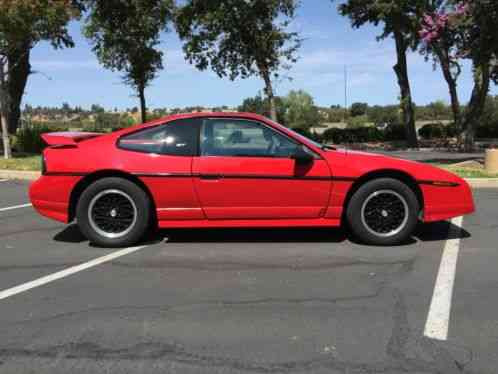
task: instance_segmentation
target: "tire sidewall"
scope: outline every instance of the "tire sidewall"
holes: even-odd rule
[[[361,186],[354,194],[351,199],[346,212],[348,224],[354,235],[363,242],[376,245],[392,245],[399,244],[407,240],[411,236],[417,225],[420,209],[420,204],[413,190],[406,184],[396,179],[385,178],[370,181]],[[405,199],[408,206],[408,219],[404,228],[398,233],[392,236],[386,237],[377,236],[369,231],[365,226],[361,218],[363,204],[370,195],[375,192],[383,190],[391,190],[399,194]]]
[[[146,193],[139,186],[132,182],[122,178],[104,178],[93,183],[86,188],[78,201],[76,214],[77,218],[77,222],[81,232],[95,245],[105,247],[123,247],[130,246],[137,243],[143,236],[149,227],[150,219],[150,201]],[[94,230],[90,224],[88,214],[89,207],[92,200],[96,195],[105,190],[116,190],[124,192],[132,199],[136,206],[137,210],[137,218],[134,227],[125,236],[118,238],[108,238],[101,235]]]

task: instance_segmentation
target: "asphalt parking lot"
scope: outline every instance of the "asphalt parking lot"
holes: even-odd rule
[[[126,253],[90,246],[74,225],[66,226],[42,218],[29,207],[17,207],[28,203],[26,182],[2,181],[0,187],[0,373],[398,373],[498,373],[498,189],[475,189],[478,213],[458,221],[421,226],[412,242],[398,247],[370,247],[354,243],[343,230],[185,230],[163,231]],[[440,269],[445,256],[456,261],[456,270],[449,275]],[[454,285],[453,293],[445,296],[433,290],[446,281]],[[428,331],[438,335],[437,340],[424,336]],[[74,268],[81,264],[89,264],[87,268]]]

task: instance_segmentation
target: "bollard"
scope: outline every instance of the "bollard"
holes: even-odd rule
[[[494,174],[498,174],[498,149],[488,149],[486,152],[485,166],[486,172]]]

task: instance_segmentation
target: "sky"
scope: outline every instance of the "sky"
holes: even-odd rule
[[[290,28],[300,33],[304,41],[299,53],[300,59],[290,70],[284,73],[287,78],[274,82],[277,95],[285,95],[291,90],[303,89],[313,96],[316,104],[321,106],[344,105],[344,65],[348,71],[348,92],[349,102],[366,102],[371,105],[383,105],[396,103],[399,96],[399,88],[392,68],[396,60],[394,42],[391,38],[379,42],[376,38],[381,29],[370,26],[352,30],[348,19],[337,14],[337,3],[326,0],[305,0],[302,4]],[[76,45],[73,49],[55,50],[48,43],[42,42],[33,49],[31,58],[32,68],[36,73],[30,76],[24,102],[33,106],[60,106],[63,102],[88,108],[95,103],[110,109],[122,109],[138,106],[138,101],[131,88],[123,84],[120,73],[107,70],[100,66],[87,40],[81,35],[81,23],[73,22],[69,28]],[[149,108],[173,108],[199,105],[209,107],[226,105],[232,107],[238,106],[244,99],[261,93],[263,84],[260,78],[231,81],[227,78],[221,79],[209,70],[201,72],[184,60],[181,42],[173,30],[162,35],[160,48],[164,53],[164,68],[146,91]],[[427,62],[417,53],[411,53],[408,57],[410,77],[415,104],[422,105],[438,100],[449,102],[448,90],[439,68],[435,70],[432,62]],[[472,76],[470,66],[465,64],[459,83],[459,90],[462,102],[468,102],[472,89]],[[491,93],[498,94],[498,90],[494,86]]]

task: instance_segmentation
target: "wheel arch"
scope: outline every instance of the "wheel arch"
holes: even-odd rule
[[[118,170],[101,170],[87,175],[78,182],[71,192],[68,215],[68,222],[72,222],[76,215],[76,210],[79,199],[86,188],[96,181],[105,178],[120,178],[125,179],[139,186],[148,196],[152,206],[151,211],[156,222],[157,222],[155,201],[153,196],[146,184],[137,177],[129,173]]]
[[[407,173],[399,170],[391,169],[383,169],[369,172],[363,175],[353,183],[346,196],[344,204],[343,218],[346,213],[351,199],[355,192],[362,186],[366,183],[376,179],[387,178],[395,179],[407,185],[415,194],[420,205],[421,212],[423,212],[425,205],[423,193],[417,181],[414,177]]]

